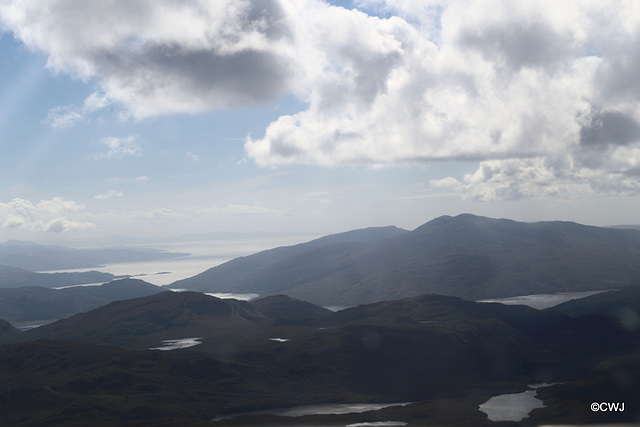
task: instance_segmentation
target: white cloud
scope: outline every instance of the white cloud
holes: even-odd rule
[[[140,156],[142,153],[142,149],[137,136],[129,136],[124,138],[110,137],[104,138],[99,142],[107,147],[108,151],[100,153],[95,155],[94,158],[98,159],[103,158],[114,158],[134,156]]]
[[[429,184],[431,187],[438,188],[451,189],[455,189],[459,188],[461,184],[456,178],[452,177],[445,177],[447,178],[430,180]]]
[[[107,99],[122,103],[134,117],[144,117],[179,111],[193,113],[212,109],[233,107],[276,99],[289,89],[295,67],[291,67],[292,55],[289,18],[280,2],[273,0],[219,0],[214,2],[201,0],[182,2],[153,0],[96,2],[77,0],[34,0],[29,2],[5,1],[0,4],[0,19],[2,24],[27,45],[48,54],[48,67],[57,72],[65,72],[84,80],[94,80],[99,83]]]
[[[92,92],[84,101],[82,108],[82,112],[86,114],[95,112],[108,106],[112,103],[112,100],[108,98],[108,97],[97,92]]]
[[[263,139],[247,139],[247,152],[260,164],[318,163],[328,165],[351,163],[393,163],[437,159],[482,159],[541,154],[574,143],[593,106],[587,100],[594,90],[593,77],[601,61],[569,45],[576,40],[563,32],[553,33],[554,26],[542,19],[553,16],[553,11],[541,8],[541,23],[522,29],[520,11],[505,13],[511,3],[497,2],[481,15],[497,12],[499,22],[472,20],[474,27],[467,23],[468,13],[455,1],[444,11],[449,26],[443,26],[443,44],[438,48],[415,27],[400,19],[381,20],[338,9],[325,12],[334,16],[322,20],[323,30],[335,30],[328,22],[340,22],[341,27],[351,27],[348,39],[322,37],[323,45],[317,47],[332,55],[334,75],[325,71],[314,81],[308,110],[282,117],[269,126]],[[547,54],[548,41],[559,45],[552,53]],[[483,51],[484,46],[491,46],[491,50]],[[473,2],[474,10],[482,8]],[[348,51],[352,46],[358,55]]]
[[[308,109],[273,121],[262,138],[246,138],[246,151],[260,165],[272,166],[302,163],[331,166],[356,163],[393,164],[434,160],[480,160],[478,171],[465,177],[463,185],[456,186],[453,179],[433,180],[432,187],[462,190],[467,198],[484,201],[551,196],[568,197],[577,193],[633,194],[639,192],[636,150],[640,149],[640,86],[636,77],[640,69],[640,5],[636,2],[569,1],[561,2],[519,1],[397,1],[363,0],[358,3],[369,8],[381,7],[407,18],[382,20],[342,10],[327,10],[333,19],[322,19],[323,28],[331,28],[330,22],[346,29],[358,53],[343,57],[336,53],[348,43],[327,36],[316,49],[325,52],[329,67],[311,83]],[[381,67],[371,63],[358,69],[357,58],[374,58]],[[368,69],[383,70],[374,76],[366,73]],[[362,82],[377,81],[363,90]],[[339,22],[338,14],[351,25]],[[360,43],[359,36],[373,43]]]
[[[84,115],[77,111],[71,107],[67,106],[60,106],[49,110],[47,117],[43,122],[54,128],[68,128],[73,126],[80,121],[84,119]]]
[[[81,230],[94,228],[95,225],[93,223],[72,221],[62,217],[59,217],[45,223],[38,223],[41,229],[49,233],[60,233],[77,230]]]
[[[84,120],[86,116],[99,110],[109,105],[112,101],[107,98],[107,97],[94,92],[86,98],[81,109],[74,106],[60,106],[52,108],[48,113],[47,117],[44,121],[44,123],[48,124],[53,128],[69,128]]]
[[[60,197],[55,197],[49,200],[42,200],[34,207],[41,212],[49,214],[57,214],[66,212],[75,213],[80,212],[85,210],[85,207],[73,201],[67,201]],[[31,209],[31,203],[21,199],[14,199],[16,200],[20,200],[20,204],[24,206],[29,206],[29,209]]]
[[[193,162],[198,162],[201,160],[201,156],[198,155],[191,152],[187,152],[185,156],[186,156],[186,158]]]
[[[277,210],[254,204],[253,205],[243,204],[230,204],[222,207],[216,207],[202,208],[198,210],[198,213],[203,214],[223,215],[227,216],[246,215],[279,215],[283,213]]]
[[[17,229],[22,229],[27,231],[36,232],[58,233],[76,230],[81,230],[96,227],[93,223],[82,219],[82,214],[85,210],[85,206],[56,197],[49,200],[42,200],[35,204],[30,201],[24,199],[16,198],[6,203],[0,203],[0,217],[5,219],[0,225],[2,228]]]
[[[475,172],[464,175],[465,189],[468,198],[483,201],[513,200],[524,198],[541,198],[549,196],[566,196],[573,193],[577,184],[573,183],[569,176],[561,176],[563,172],[556,169],[543,158],[535,158],[531,159],[493,160],[481,162],[479,167]]]
[[[78,111],[65,106],[50,113],[51,125],[68,126],[110,102],[120,103],[132,117],[140,118],[178,112],[194,113],[271,101],[292,93],[307,103],[304,110],[277,118],[266,129],[263,137],[245,139],[246,152],[258,165],[316,164],[330,166],[361,163],[390,165],[435,160],[471,160],[480,162],[478,170],[460,181],[468,197],[483,200],[570,194],[575,191],[637,192],[637,152],[640,142],[640,1],[553,0],[360,0],[355,3],[365,10],[383,10],[396,16],[385,19],[329,5],[319,0],[256,0],[184,1],[154,0],[95,2],[76,0],[34,0],[27,2],[6,0],[0,4],[0,23],[28,46],[48,54],[48,68],[99,84],[100,91]],[[110,150],[100,157],[140,155],[141,149],[134,137],[103,140]],[[605,184],[614,177],[618,180],[613,186]]]
[[[168,208],[156,208],[156,209],[145,211],[139,210],[134,212],[133,216],[137,219],[149,220],[166,219],[171,219],[176,218],[182,216],[173,210]]]
[[[116,177],[111,177],[104,179],[104,182],[112,184],[123,184],[133,182],[146,182],[150,180],[147,176],[140,176],[132,178]]]
[[[123,192],[114,190],[111,190],[107,192],[107,193],[95,195],[94,198],[98,200],[102,200],[114,198],[123,197]]]
[[[467,200],[490,201],[514,200],[527,198],[540,199],[551,197],[566,198],[585,196],[592,193],[596,193],[613,196],[640,194],[640,148],[618,147],[599,154],[597,163],[587,167],[585,158],[580,158],[582,152],[560,156],[551,156],[522,159],[490,160],[480,162],[477,170],[464,176],[464,182],[458,188]]]

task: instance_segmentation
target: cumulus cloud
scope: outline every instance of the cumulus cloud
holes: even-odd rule
[[[379,19],[344,10],[332,9],[325,12],[334,16],[321,22],[340,22],[340,28],[349,28],[338,16],[355,28],[349,34],[359,54],[342,57],[333,53],[348,45],[347,41],[323,37],[320,49],[331,59],[335,77],[325,71],[313,83],[308,109],[276,120],[267,129],[263,138],[247,138],[246,147],[248,154],[262,165],[317,163],[329,166],[352,163],[394,164],[414,161],[446,160],[510,161],[503,169],[511,171],[515,163],[523,166],[522,174],[531,171],[526,159],[565,156],[567,165],[587,158],[581,153],[596,146],[622,145],[634,146],[640,142],[638,101],[637,80],[630,77],[629,70],[640,71],[638,56],[640,9],[631,1],[614,8],[606,2],[590,2],[430,1],[360,0],[359,6],[386,10],[404,18]],[[371,58],[360,67],[354,58]],[[618,89],[621,76],[625,90]]]
[[[148,0],[131,1],[89,2],[78,0],[36,0],[28,2],[5,1],[0,4],[0,17],[2,24],[27,45],[48,54],[48,67],[54,71],[68,73],[81,79],[98,81],[106,98],[123,104],[134,117],[144,117],[173,112],[197,112],[219,108],[233,107],[276,99],[290,87],[291,75],[296,72],[292,66],[291,36],[287,13],[277,0],[224,0],[214,1],[194,0],[185,2]]]
[[[434,188],[453,189],[458,189],[461,184],[456,178],[452,177],[445,177],[447,178],[430,180],[429,185]]]
[[[161,220],[172,219],[182,216],[173,210],[168,208],[156,208],[156,209],[145,211],[140,210],[136,211],[133,215],[136,219],[151,220]]]
[[[589,122],[584,125],[580,131],[580,143],[587,146],[608,145],[626,145],[636,141],[640,140],[640,124],[633,118],[619,112],[612,111],[610,112],[597,112],[591,116]]]
[[[128,136],[123,138],[111,137],[104,138],[99,142],[108,148],[107,152],[102,152],[95,155],[94,158],[98,159],[103,158],[114,158],[134,156],[140,156],[142,153],[142,149],[137,136]]]
[[[108,102],[120,103],[131,116],[139,118],[179,112],[194,113],[276,100],[286,94],[296,95],[307,104],[303,110],[274,119],[261,137],[247,137],[244,150],[260,166],[311,164],[333,166],[360,163],[380,165],[443,160],[477,160],[479,169],[457,180],[469,198],[488,200],[568,194],[574,191],[637,192],[640,156],[640,3],[632,0],[613,2],[597,0],[536,1],[488,0],[357,0],[360,10],[348,10],[317,0],[258,0],[182,1],[156,0],[92,2],[77,0],[36,0],[25,2],[6,0],[0,3],[0,23],[28,46],[48,54],[48,68],[99,84],[101,94],[85,102],[87,112]],[[141,154],[135,140],[109,139],[107,157]],[[51,112],[51,125],[66,126],[83,118],[83,109],[64,108]],[[385,11],[382,19],[366,11]],[[432,182],[441,188],[452,180]]]
[[[54,128],[68,128],[73,126],[84,119],[84,115],[72,107],[68,106],[60,106],[49,110],[47,117],[43,122]]]
[[[42,200],[35,204],[30,201],[20,198],[16,198],[6,203],[0,203],[0,217],[4,219],[0,225],[3,228],[21,229],[34,232],[58,233],[76,230],[86,229],[96,227],[93,223],[80,219],[81,213],[85,211],[85,206],[56,197],[49,200]]]
[[[592,158],[585,161],[583,153],[518,159],[502,159],[481,161],[476,170],[463,176],[462,182],[450,177],[429,182],[432,188],[443,188],[455,190],[463,194],[466,199],[486,202],[493,201],[528,199],[542,199],[550,197],[567,199],[591,193],[596,193],[614,196],[640,194],[640,148],[617,147],[606,151],[600,151]]]
[[[463,177],[461,184],[452,176],[431,182],[433,188],[462,190],[466,198],[484,201],[544,197],[569,197],[577,193],[634,194],[640,189],[638,170],[640,139],[640,93],[637,76],[640,69],[640,6],[634,2],[546,2],[476,1],[430,2],[363,0],[358,3],[363,7],[382,8],[406,19],[364,17],[350,11],[331,11],[349,21],[372,44],[354,42],[359,48],[357,57],[370,57],[378,60],[359,69],[354,61],[333,54],[333,70],[340,70],[331,84],[324,84],[329,77],[315,79],[307,110],[277,119],[268,127],[263,138],[247,138],[246,151],[261,165],[313,163],[330,166],[353,163],[390,164],[435,160],[479,160],[478,170]],[[368,68],[378,69],[376,85],[362,86]],[[323,39],[324,52],[340,51]],[[337,100],[333,105],[324,99]],[[367,97],[356,96],[364,91]]]
[[[62,129],[71,127],[84,120],[86,116],[99,110],[107,106],[111,103],[111,100],[104,96],[96,92],[94,92],[86,98],[81,108],[78,108],[74,106],[60,106],[52,108],[48,113],[47,117],[43,122],[54,128],[58,128]]]

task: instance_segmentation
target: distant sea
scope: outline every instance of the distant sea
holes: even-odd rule
[[[272,236],[261,238],[222,240],[203,240],[182,242],[160,243],[155,243],[151,245],[140,245],[140,247],[149,248],[165,251],[187,253],[192,255],[167,259],[138,262],[126,262],[106,264],[97,268],[88,268],[48,271],[46,273],[65,272],[78,272],[92,270],[110,273],[118,276],[123,275],[131,276],[159,286],[167,285],[179,280],[193,276],[232,259],[253,254],[265,250],[283,246],[290,246],[312,240],[320,236]]]

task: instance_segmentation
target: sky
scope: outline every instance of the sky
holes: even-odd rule
[[[394,225],[411,230],[436,217],[464,212],[522,221],[565,220],[600,226],[640,223],[640,2],[589,0],[358,0],[348,1],[290,0],[119,0],[88,2],[82,0],[0,0],[0,241],[15,239],[47,242],[108,236],[166,236],[223,231],[326,234],[364,227]]]

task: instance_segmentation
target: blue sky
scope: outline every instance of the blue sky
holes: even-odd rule
[[[560,219],[598,225],[638,223],[640,180],[640,7],[637,2],[567,1],[562,2],[357,0],[352,2],[292,1],[117,1],[101,3],[68,0],[17,2],[0,2],[0,240],[20,239],[50,242],[108,235],[164,236],[217,231],[257,231],[329,233],[370,226],[393,225],[411,229],[435,217],[465,212],[528,221]]]

